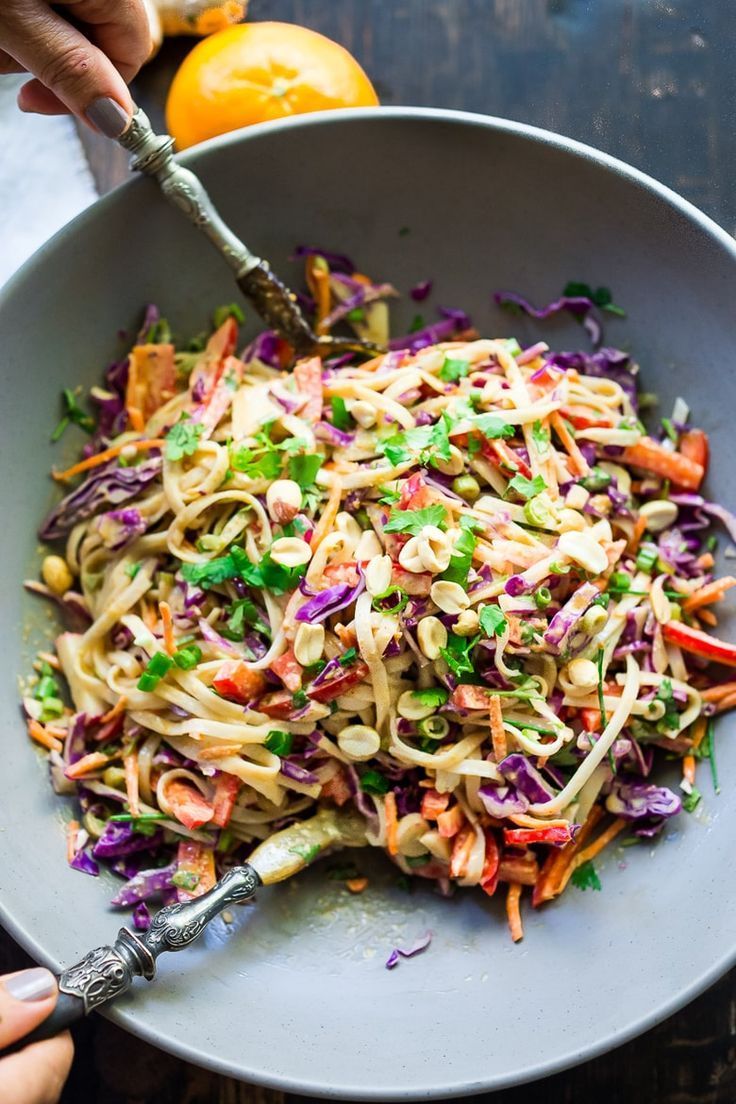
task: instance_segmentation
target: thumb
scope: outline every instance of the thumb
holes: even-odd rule
[[[57,1037],[30,1045],[15,1053],[0,1059],[0,1099],[3,1104],[52,1104],[58,1099],[72,1060],[73,1049],[69,1033],[64,1033]],[[0,1048],[20,1040],[50,1014],[56,1002],[58,992],[55,976],[44,968],[35,968],[0,977]]]
[[[0,1049],[22,1038],[48,1017],[55,1006],[58,992],[56,980],[53,974],[45,968],[37,967],[3,976],[0,980]]]
[[[4,45],[6,51],[72,112],[96,126],[111,138],[122,133],[133,110],[132,100],[124,80],[108,57],[78,30],[44,3],[9,5]],[[33,95],[21,92],[19,103],[22,108],[34,110]],[[26,88],[31,89],[37,84],[32,81]]]

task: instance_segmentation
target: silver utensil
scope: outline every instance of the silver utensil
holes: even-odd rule
[[[348,352],[372,356],[386,351],[380,345],[360,339],[315,334],[300,308],[295,295],[272,271],[267,261],[254,255],[224,222],[198,177],[190,170],[180,165],[173,156],[174,141],[170,136],[155,134],[145,113],[137,108],[128,127],[117,140],[132,156],[132,168],[154,178],[169,202],[183,212],[189,221],[206,235],[234,271],[238,286],[263,320],[293,347],[297,355],[337,356]]]
[[[230,906],[251,899],[259,887],[277,883],[300,871],[330,848],[366,846],[364,821],[358,814],[337,809],[322,809],[315,816],[286,828],[270,837],[257,847],[247,862],[228,871],[211,890],[188,901],[164,906],[154,916],[147,932],[138,934],[127,928],[121,928],[114,943],[94,949],[58,976],[59,995],[54,1011],[34,1031],[0,1052],[1,1058],[34,1042],[54,1036],[94,1010],[130,989],[136,976],[153,981],[158,956],[167,951],[179,951],[195,941],[214,917]]]

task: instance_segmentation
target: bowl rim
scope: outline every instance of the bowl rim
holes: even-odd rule
[[[245,1070],[234,1063],[203,1052],[171,1035],[140,1022],[134,1007],[129,1010],[112,1006],[99,1009],[103,1016],[146,1041],[200,1067],[287,1093],[355,1101],[419,1100],[463,1096],[495,1091],[539,1080],[598,1057],[621,1046],[667,1019],[710,987],[736,963],[736,941],[712,966],[646,1013],[620,1029],[526,1068],[522,1077],[512,1074],[492,1076],[483,1081],[420,1084],[398,1092],[389,1085],[346,1084],[327,1086],[317,1081],[298,1081],[271,1068]],[[736,242],[720,225],[674,190],[618,158],[569,137],[525,123],[480,113],[432,107],[393,106],[329,110],[257,124],[208,139],[178,155],[183,164],[194,166],[211,151],[243,143],[265,134],[342,123],[390,119],[453,123],[522,138],[541,146],[546,146],[602,168],[627,181],[679,212],[736,260]],[[32,254],[0,288],[0,306],[59,247],[74,237],[79,227],[91,220],[104,217],[105,211],[133,188],[147,186],[134,176],[91,203]],[[8,906],[0,898],[0,922],[13,938],[33,957],[59,973],[63,965],[48,954],[26,927],[14,918]]]

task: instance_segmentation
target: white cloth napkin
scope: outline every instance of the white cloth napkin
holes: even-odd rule
[[[19,111],[15,102],[18,89],[27,78],[23,76],[0,76],[0,287],[37,248],[96,198],[95,184],[73,123],[69,117],[28,115]]]

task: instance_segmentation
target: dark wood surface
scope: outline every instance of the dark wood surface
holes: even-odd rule
[[[499,115],[550,128],[596,146],[631,163],[672,186],[733,232],[736,228],[736,11],[732,0],[251,0],[251,18],[301,22],[341,42],[359,58],[374,82],[383,103],[453,107]],[[734,1104],[736,1100],[736,973],[731,974],[673,1018],[619,1050],[539,1083],[493,1095],[493,1104],[641,1104]],[[97,1017],[78,1030],[75,1068],[62,1101],[72,1104],[279,1104],[281,1097],[194,1069],[137,1041]],[[191,47],[190,40],[172,40],[136,82],[135,96],[157,125],[162,125],[165,93],[177,63]],[[101,191],[125,178],[125,164],[108,143],[87,138],[87,151]],[[7,937],[0,939],[0,970],[19,968],[26,958]]]

